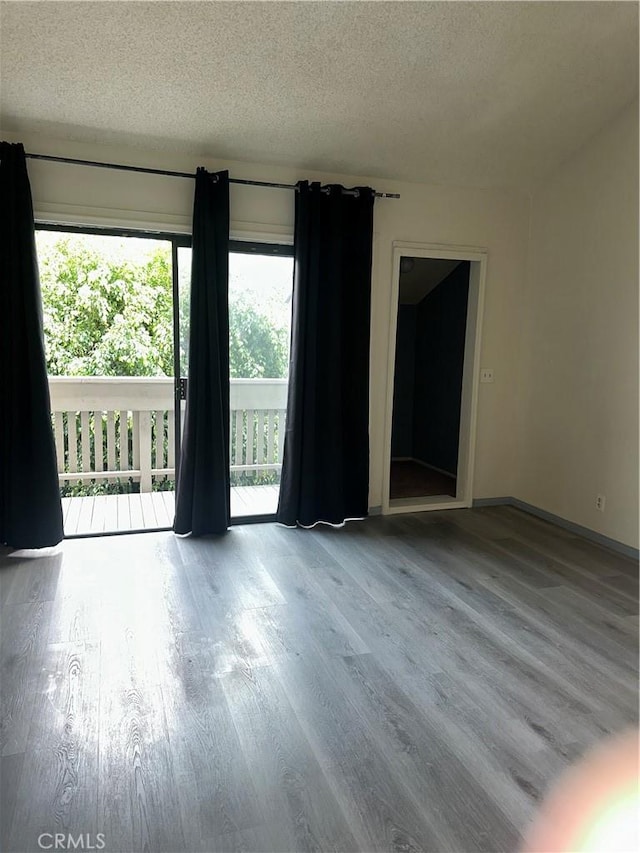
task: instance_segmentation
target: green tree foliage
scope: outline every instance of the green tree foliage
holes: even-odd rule
[[[58,241],[39,255],[48,372],[52,375],[154,376],[172,374],[171,258],[169,249],[161,245],[139,263],[111,257],[83,244],[82,238],[67,237]]]
[[[288,337],[286,328],[274,326],[266,316],[258,312],[245,297],[231,297],[229,308],[230,338],[230,374],[232,378],[281,378],[286,377],[288,353]]]
[[[172,283],[170,246],[159,244],[138,260],[124,259],[87,243],[83,236],[70,235],[39,247],[39,259],[48,373],[52,375],[152,376],[173,374]],[[286,376],[288,356],[288,337],[285,327],[278,327],[240,294],[230,299],[230,371],[233,378],[282,378]]]

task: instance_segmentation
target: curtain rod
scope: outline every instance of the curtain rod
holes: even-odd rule
[[[195,173],[173,171],[111,163],[93,161],[49,155],[32,153],[26,153],[25,156],[30,159],[111,169],[148,174],[195,179]],[[249,186],[257,186],[291,190],[297,191],[297,186],[289,184],[243,179],[229,178],[230,183]],[[375,192],[375,198],[399,199],[401,195],[396,193]],[[355,191],[345,190],[349,194],[355,194]]]

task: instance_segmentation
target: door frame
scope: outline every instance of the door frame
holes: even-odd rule
[[[488,252],[483,248],[436,244],[393,241],[392,280],[390,297],[385,428],[383,446],[382,515],[472,507],[473,496],[480,362],[481,340]],[[465,337],[457,477],[456,482],[456,497],[446,498],[434,497],[397,499],[392,502],[390,498],[390,475],[398,306],[400,274],[400,259],[404,256],[431,259],[470,261],[469,286]]]

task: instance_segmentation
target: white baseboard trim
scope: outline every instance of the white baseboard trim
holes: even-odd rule
[[[505,495],[504,497],[473,499],[473,507],[482,507],[504,505],[509,505],[549,522],[618,553],[636,560],[640,559],[640,550],[561,517],[516,498]]]

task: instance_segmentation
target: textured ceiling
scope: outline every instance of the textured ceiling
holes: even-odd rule
[[[601,2],[323,2],[1,2],[0,126],[11,132],[40,132],[60,138],[126,144],[344,173],[459,185],[527,188],[569,156],[638,95],[638,4]]]
[[[399,303],[413,305],[417,304],[453,271],[461,262],[456,260],[417,258],[412,258],[413,264],[411,270],[405,272],[401,271],[399,281]]]

